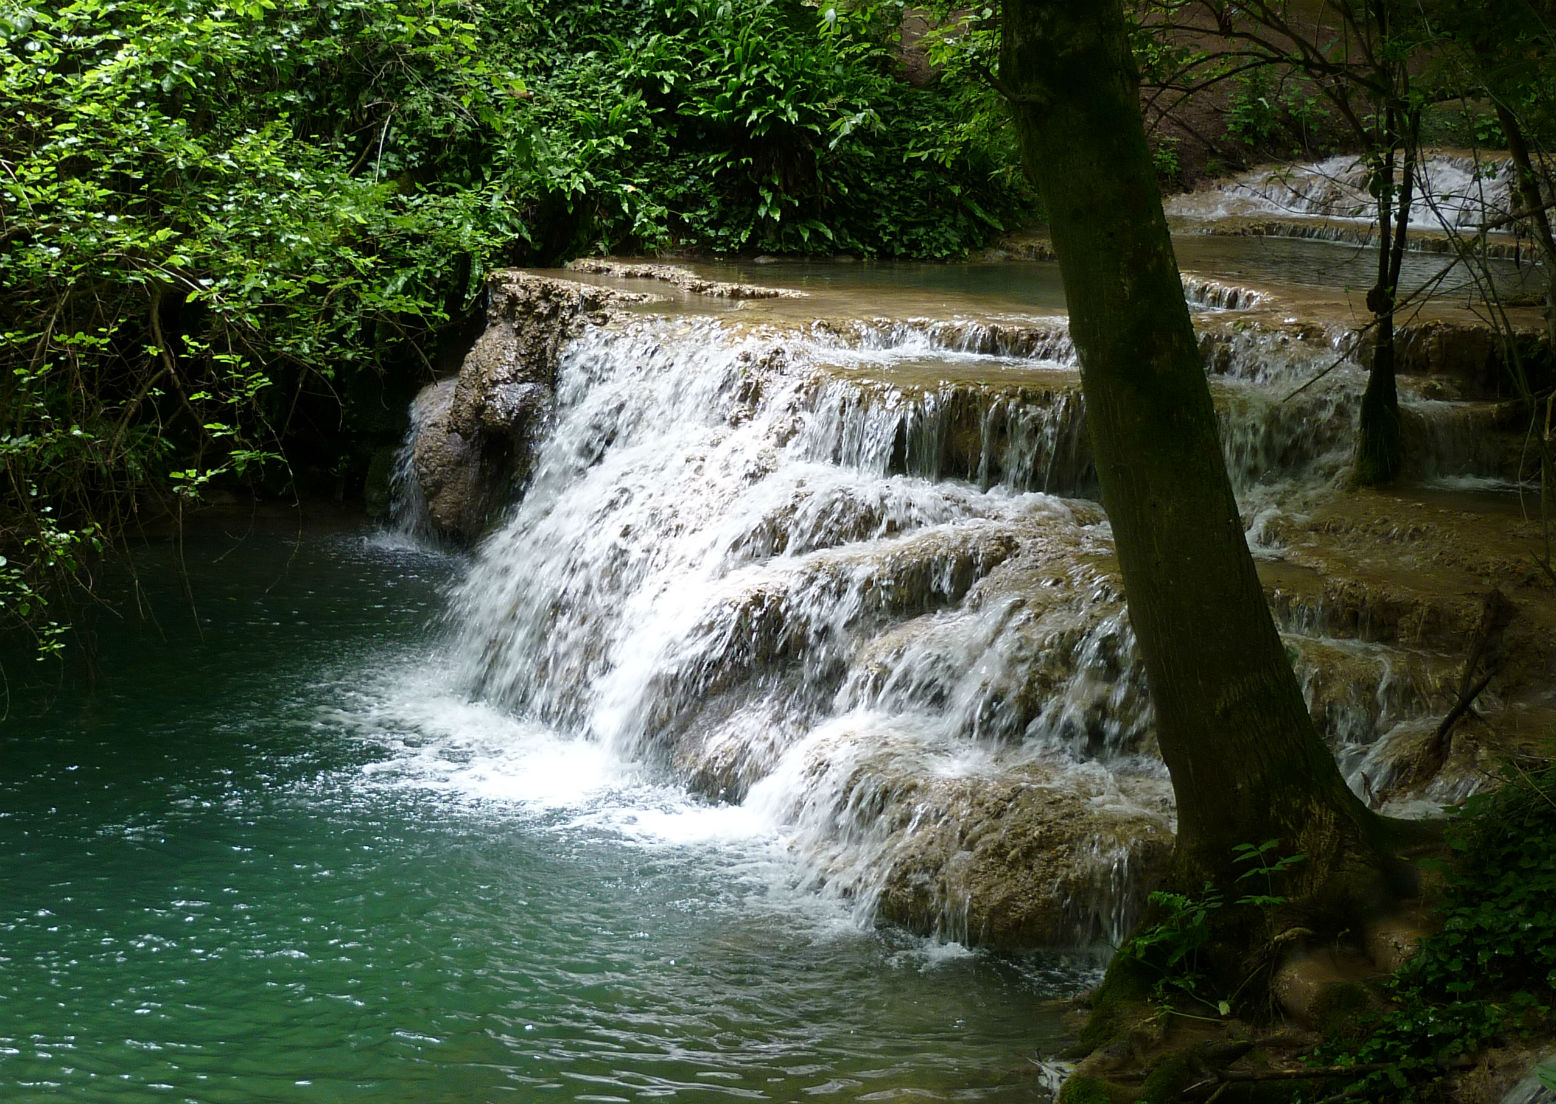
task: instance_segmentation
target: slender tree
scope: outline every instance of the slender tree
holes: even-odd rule
[[[1310,83],[1338,115],[1364,160],[1378,228],[1376,279],[1365,300],[1374,320],[1367,384],[1359,413],[1353,483],[1366,486],[1384,484],[1398,476],[1403,459],[1396,377],[1395,317],[1399,280],[1417,185],[1421,96],[1414,83],[1411,52],[1423,30],[1419,12],[1394,0],[1320,0],[1298,4],[1292,0],[1167,0],[1154,23],[1158,34],[1202,39],[1208,22],[1221,37],[1216,49],[1193,52],[1184,67],[1168,81],[1193,87],[1238,74],[1275,72],[1282,83],[1294,76]]]
[[[1026,164],[1044,194],[1068,303],[1071,333],[1080,358],[1090,438],[1158,721],[1159,744],[1172,778],[1180,827],[1171,881],[1188,893],[1231,880],[1233,847],[1274,838],[1307,857],[1282,886],[1306,927],[1331,933],[1352,922],[1391,888],[1390,823],[1374,815],[1350,792],[1312,723],[1263,596],[1222,457],[1208,385],[1192,328],[1142,126],[1137,73],[1127,45],[1125,20],[1118,0],[1005,0],[1000,82],[1013,104]],[[1247,968],[1232,932],[1216,969],[1226,978]]]

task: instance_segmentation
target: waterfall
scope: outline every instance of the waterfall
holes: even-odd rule
[[[482,542],[449,604],[456,678],[469,697],[593,747],[766,824],[800,859],[810,889],[848,901],[862,924],[882,917],[957,940],[1018,945],[1115,939],[1129,927],[1170,848],[1173,809],[1104,516],[1098,507],[1073,351],[1062,319],[923,320],[791,323],[640,313],[585,327],[560,347],[550,419],[530,463],[527,491]],[[1342,334],[1212,324],[1205,337],[1227,458],[1310,707],[1358,792],[1377,782],[1389,743],[1441,713],[1454,663],[1402,649],[1404,617],[1382,595],[1337,589],[1311,551],[1344,526],[1300,513],[1343,480],[1362,375]],[[1452,456],[1474,450],[1441,432],[1431,468],[1457,471]],[[1219,310],[1246,299],[1217,285],[1200,291]],[[1295,386],[1338,359],[1341,367],[1298,394]]]
[[[1376,218],[1376,204],[1368,189],[1369,167],[1353,155],[1339,155],[1311,164],[1252,170],[1212,189],[1171,198],[1167,204],[1169,215],[1204,222],[1243,217],[1329,218],[1365,222]],[[1445,225],[1468,230],[1506,215],[1511,208],[1511,166],[1504,160],[1483,160],[1470,156],[1441,154],[1424,159],[1417,165],[1416,200],[1411,213],[1411,226],[1423,230]]]
[[[911,858],[930,843],[945,847],[962,809],[1026,771],[1025,818],[1012,817],[1012,833],[1046,817],[1067,819],[1044,874],[1052,915],[1029,942],[1111,933],[1133,906],[1112,872],[1148,842],[1167,839],[1161,769],[1150,760],[1150,719],[1117,588],[1107,568],[1108,534],[1096,509],[1028,488],[1046,483],[1073,491],[1091,469],[1076,459],[1078,415],[1072,366],[941,348],[920,330],[891,337],[745,330],[715,322],[647,318],[584,332],[560,358],[555,423],[536,457],[532,486],[506,523],[487,538],[452,602],[461,677],[471,693],[665,771],[713,799],[748,802],[812,857],[818,888],[848,897],[867,918],[885,897],[905,898]],[[1003,921],[953,899],[979,897],[989,871],[964,871],[961,887],[938,882],[930,910],[932,928],[960,909],[959,934],[976,939]],[[989,394],[916,381],[913,364],[937,352],[951,367],[1018,379],[1013,393]],[[1119,898],[1084,910],[1067,904],[1066,888],[1079,879]]]
[[[390,499],[389,528],[394,534],[416,540],[426,540],[432,538],[433,530],[427,503],[415,465],[415,443],[435,409],[446,404],[447,394],[452,391],[454,381],[450,378],[424,390],[411,404],[408,428],[401,444],[395,453],[389,477]]]

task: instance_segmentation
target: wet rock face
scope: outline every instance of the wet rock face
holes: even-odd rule
[[[1120,800],[1116,782],[1089,793],[1071,773],[1062,777],[1033,764],[994,778],[936,779],[919,784],[917,792],[891,806],[899,821],[878,905],[881,917],[919,931],[935,931],[973,946],[1026,947],[1072,942],[1118,941],[1129,930],[1143,903],[1146,888],[1160,882],[1170,858],[1173,837],[1168,816],[1142,808],[1107,808],[1110,798]]]
[[[493,285],[490,326],[459,372],[418,401],[414,466],[436,528],[468,541],[506,511],[453,605],[462,625],[460,675],[473,694],[620,751],[714,801],[741,803],[773,824],[820,890],[857,904],[859,914],[972,943],[1009,947],[1119,939],[1170,852],[1171,800],[1101,509],[1069,498],[1094,488],[1073,354],[1062,319],[771,318],[755,298],[631,318],[614,317],[623,293],[563,279],[507,274]],[[1541,533],[1508,502],[1447,488],[1452,480],[1523,479],[1505,442],[1523,438],[1528,416],[1506,403],[1450,403],[1410,378],[1405,424],[1424,485],[1393,494],[1341,492],[1361,381],[1349,316],[1320,324],[1203,280],[1201,328],[1231,471],[1269,595],[1314,717],[1352,786],[1380,804],[1442,803],[1484,783],[1497,748],[1530,746],[1551,728],[1556,603],[1534,560]],[[1410,357],[1456,398],[1471,393],[1490,346],[1438,335]],[[1466,658],[1490,591],[1502,588],[1510,613],[1495,662]],[[593,276],[727,299],[722,285],[619,264]],[[1439,722],[1483,671],[1494,674],[1447,744],[1433,739]]]
[[[529,480],[535,445],[550,416],[553,404],[557,363],[561,347],[586,323],[606,323],[622,303],[645,300],[646,296],[518,272],[498,273],[489,284],[488,325],[467,355],[456,377],[431,384],[417,400],[422,412],[414,447],[414,467],[426,502],[428,520],[438,535],[456,543],[468,543],[479,537]]]
[[[1517,349],[1509,349],[1507,339],[1485,324],[1439,319],[1429,319],[1402,323],[1396,335],[1396,355],[1399,374],[1425,378],[1439,398],[1466,400],[1503,400],[1517,398],[1516,376],[1523,374],[1534,393],[1548,387],[1552,381],[1552,362],[1550,352],[1536,332],[1521,332],[1511,338]],[[1375,330],[1362,333],[1357,347],[1361,363],[1369,363],[1376,337]]]
[[[1348,779],[1373,803],[1413,800],[1451,804],[1495,778],[1498,756],[1534,751],[1549,734],[1556,714],[1556,652],[1556,609],[1551,582],[1536,560],[1543,542],[1537,520],[1522,517],[1516,502],[1494,503],[1445,491],[1410,494],[1373,492],[1340,497],[1275,521],[1282,558],[1260,564],[1273,611],[1287,634],[1315,721],[1328,738]],[[1482,674],[1488,679],[1446,744],[1436,742],[1438,725]],[[1487,606],[1493,597],[1502,614],[1487,624]]]
[[[768,650],[766,674],[751,680],[743,644],[710,667],[737,677],[654,698],[688,704],[653,727],[672,744],[673,769],[690,787],[717,800],[776,805],[796,851],[817,857],[821,881],[883,920],[971,945],[1013,948],[1118,940],[1128,930],[1171,852],[1171,814],[1167,780],[1155,764],[1152,722],[1113,564],[1082,506],[1071,504],[1072,514],[995,525],[974,534],[911,539],[868,571],[863,593],[896,607],[883,624],[861,608],[851,642],[806,646],[785,657]],[[914,563],[950,537],[961,572],[945,571],[939,589],[915,577]],[[773,662],[808,667],[804,681],[774,677]],[[820,650],[846,656],[829,671],[804,662]],[[813,605],[817,615],[851,604],[830,598]],[[806,710],[797,709],[801,687],[816,698]],[[775,684],[790,689],[751,708]],[[778,604],[796,614],[806,603],[790,598]],[[732,638],[762,640],[742,624]]]
[[[672,285],[692,294],[717,298],[741,300],[785,298],[805,298],[807,293],[797,290],[711,280],[701,277],[682,267],[662,264],[624,262],[598,258],[579,258],[567,264],[570,271],[623,279],[652,280]]]
[[[423,418],[413,444],[414,470],[425,500],[427,516],[438,532],[451,539],[462,539],[472,534],[478,517],[484,515],[484,501],[491,493],[483,493],[477,475],[479,466],[478,453],[473,441],[453,429],[450,423],[450,413],[456,380],[446,379],[432,384],[418,396],[417,403]]]

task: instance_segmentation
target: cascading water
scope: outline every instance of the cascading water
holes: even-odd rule
[[[642,313],[582,329],[559,357],[553,419],[534,457],[526,493],[482,544],[451,605],[457,679],[470,695],[734,809],[790,845],[808,888],[847,900],[862,922],[880,915],[957,940],[1019,944],[1118,938],[1170,845],[1171,803],[1101,511],[1084,498],[1096,494],[1073,354],[1062,319],[750,322],[724,317]],[[1323,589],[1323,568],[1307,567],[1316,531],[1305,511],[1343,478],[1361,374],[1346,335],[1207,324],[1206,339],[1228,464],[1312,708],[1358,793],[1377,782],[1387,737],[1442,711],[1449,661],[1402,658],[1399,632],[1357,633],[1345,594]],[[1217,312],[1261,301],[1228,285],[1188,281]]]
[[[427,504],[415,466],[415,442],[430,417],[432,406],[446,397],[443,393],[452,391],[453,381],[447,380],[418,396],[411,406],[408,428],[404,439],[395,453],[389,478],[390,488],[390,512],[388,520],[392,531],[410,539],[428,539],[432,534],[432,526],[428,515]]]
[[[1205,220],[1255,216],[1316,217],[1367,221],[1376,218],[1376,204],[1368,189],[1370,168],[1355,156],[1341,155],[1310,164],[1252,170],[1210,190],[1173,197],[1168,204],[1168,213],[1184,219]],[[1508,163],[1480,160],[1468,155],[1436,155],[1417,164],[1411,225],[1425,230],[1443,224],[1467,230],[1495,220],[1510,210],[1510,173]]]
[[[955,796],[930,792],[948,780],[998,778],[1021,766],[1060,775],[1093,756],[1132,756],[1148,743],[1149,719],[1115,592],[1095,567],[1110,551],[1097,513],[1025,488],[1046,483],[1071,492],[1090,464],[1076,464],[1074,372],[1066,365],[934,348],[920,331],[857,345],[828,336],[744,332],[709,321],[645,320],[584,333],[561,358],[557,420],[536,461],[534,482],[508,522],[488,539],[454,601],[463,677],[475,694],[672,772],[707,795],[757,807],[813,857],[819,883],[856,900],[867,916],[925,818]],[[947,368],[1019,380],[1015,396],[1049,394],[1049,405],[993,396],[980,407],[954,388],[900,383],[930,354]],[[1113,775],[1089,769],[1085,788],[1111,794],[1130,816],[1161,819],[1159,769],[1136,760],[1143,805],[1123,801]],[[1044,572],[1044,604],[1023,595],[1032,572]],[[1117,847],[1093,846],[1110,870]]]

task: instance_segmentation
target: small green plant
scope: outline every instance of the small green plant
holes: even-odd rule
[[[1148,899],[1159,915],[1159,920],[1138,930],[1119,950],[1119,955],[1129,958],[1155,976],[1151,993],[1158,1002],[1170,1007],[1185,998],[1224,1017],[1230,1014],[1239,992],[1212,993],[1199,953],[1212,941],[1216,916],[1228,907],[1272,910],[1286,904],[1288,899],[1274,892],[1276,876],[1306,861],[1302,853],[1278,855],[1279,839],[1271,839],[1259,844],[1240,844],[1233,848],[1233,861],[1243,866],[1233,881],[1234,887],[1250,882],[1262,883],[1262,892],[1243,892],[1231,897],[1207,881],[1198,896],[1157,890]]]
[[[1537,1079],[1543,1087],[1549,1090],[1556,1091],[1556,1062],[1547,1062],[1536,1066],[1535,1073]]]
[[[1256,68],[1237,75],[1225,118],[1225,127],[1229,136],[1255,148],[1275,146],[1283,137],[1290,140],[1290,156],[1299,157],[1312,150],[1329,116],[1321,104],[1320,97],[1297,84],[1283,82],[1278,85],[1272,84],[1269,70]]]
[[[1225,118],[1226,131],[1230,136],[1251,146],[1260,146],[1269,143],[1281,132],[1277,106],[1267,73],[1262,69],[1254,69],[1238,75]]]
[[[1152,156],[1158,178],[1164,181],[1170,181],[1177,177],[1181,167],[1178,149],[1181,140],[1176,136],[1159,135],[1156,140]]]
[[[1238,844],[1233,849],[1235,862],[1246,864],[1246,868],[1239,873],[1236,879],[1238,883],[1261,878],[1266,888],[1265,894],[1246,894],[1237,900],[1236,904],[1260,907],[1276,907],[1287,903],[1287,898],[1273,894],[1276,876],[1305,862],[1306,854],[1277,855],[1276,851],[1280,843],[1279,839],[1269,839],[1260,844]]]
[[[1502,789],[1473,797],[1456,812],[1448,836],[1454,855],[1441,914],[1442,926],[1388,982],[1390,1007],[1361,1026],[1361,1040],[1333,1040],[1315,1056],[1325,1064],[1373,1067],[1351,1087],[1352,1096],[1380,1100],[1414,1100],[1420,1087],[1440,1077],[1444,1061],[1473,1054],[1500,1038],[1550,1032],[1556,1020],[1556,814],[1556,766],[1548,763],[1534,770],[1511,765]]]
[[[1496,115],[1488,112],[1477,112],[1470,118],[1470,128],[1477,145],[1497,149],[1507,148],[1507,138]]]
[[[1155,890],[1148,899],[1161,917],[1154,923],[1141,929],[1119,949],[1119,955],[1132,959],[1157,974],[1151,993],[1158,1002],[1168,1004],[1176,994],[1183,994],[1220,1010],[1221,1002],[1208,1001],[1202,992],[1205,978],[1198,966],[1198,952],[1210,941],[1212,916],[1224,906],[1224,897],[1208,881],[1198,896]]]

